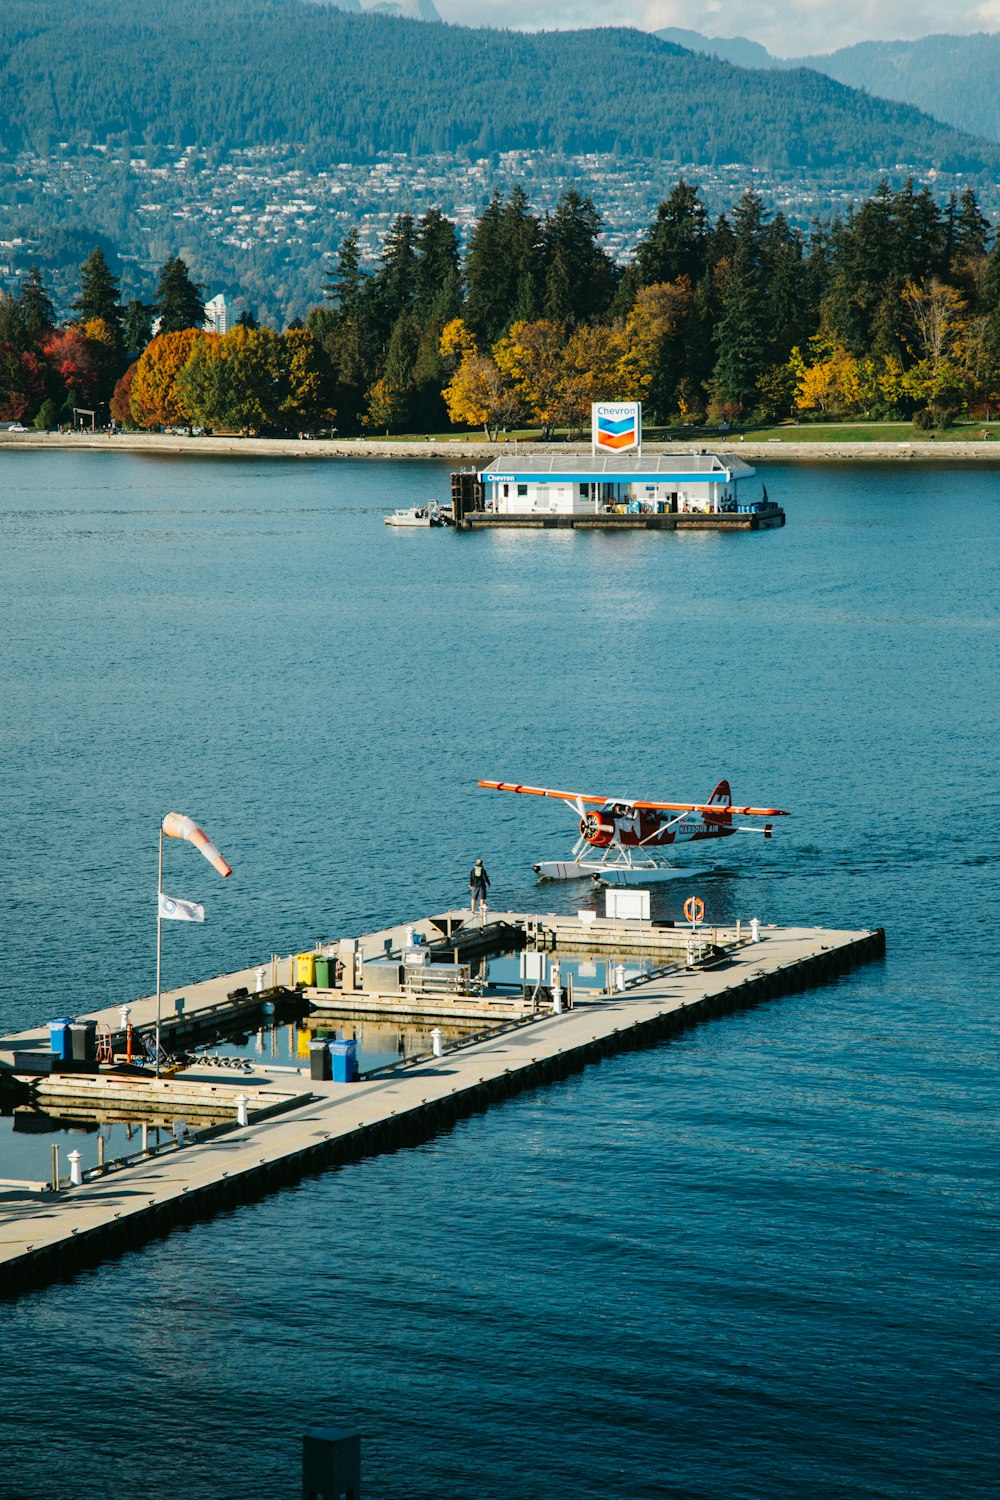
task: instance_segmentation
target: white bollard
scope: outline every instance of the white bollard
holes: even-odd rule
[[[437,1027],[431,1030],[432,1052],[435,1057],[443,1057],[443,1044],[444,1034],[442,1029]]]
[[[760,928],[759,919],[755,917],[751,921],[751,941],[754,943],[760,943]]]
[[[693,967],[695,959],[695,949],[694,942],[689,938],[686,945],[686,966],[689,968]]]
[[[266,967],[262,965],[257,967],[255,971],[256,985],[256,992],[261,993],[264,988],[264,983],[266,975]]]
[[[237,1110],[237,1124],[240,1126],[248,1126],[248,1097],[244,1094],[240,1094],[235,1097],[235,1102]]]
[[[409,948],[414,947],[415,928],[411,925],[407,925],[404,930],[404,947]]]
[[[553,960],[550,966],[550,985],[553,1013],[560,1016],[563,1012],[563,999],[562,995],[560,966],[558,960]]]
[[[82,1174],[80,1165],[81,1159],[81,1153],[76,1150],[69,1153],[68,1158],[70,1165],[70,1180],[72,1186],[80,1186],[82,1183]]]
[[[623,992],[625,988],[625,969],[624,964],[620,963],[614,968],[614,987],[619,992]]]
[[[120,1020],[119,1024],[122,1031],[127,1029],[130,1017],[130,1006],[124,1003],[120,1008]]]

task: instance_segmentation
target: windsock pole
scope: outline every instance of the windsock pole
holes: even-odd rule
[[[160,1076],[161,1048],[161,1014],[162,988],[161,984],[163,869],[163,839],[165,834],[169,837],[185,840],[197,848],[224,879],[232,874],[231,867],[202,828],[188,816],[170,812],[161,821],[159,831],[159,863],[157,895],[157,998],[155,1044],[156,1048],[155,1075]]]
[[[161,996],[162,922],[161,901],[163,886],[163,830],[161,822],[159,830],[159,853],[157,895],[157,946],[156,979],[157,997],[155,1043],[155,1076],[160,1077],[161,1035]]]

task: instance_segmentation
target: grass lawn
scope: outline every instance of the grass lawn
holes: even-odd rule
[[[676,442],[680,443],[709,442],[716,444],[777,441],[796,443],[937,442],[960,442],[981,441],[984,437],[1000,441],[1000,422],[987,423],[966,421],[944,429],[920,431],[909,422],[878,422],[784,423],[770,427],[723,430],[709,427],[645,427],[643,436],[646,443]],[[485,448],[501,447],[517,442],[540,443],[542,433],[537,429],[512,430],[490,440],[481,429],[462,432],[451,431],[431,434],[395,434],[391,436],[369,435],[367,441],[393,443],[460,442],[480,444]],[[588,433],[573,433],[573,442],[588,443]],[[568,441],[565,431],[555,433],[551,440],[556,443]]]

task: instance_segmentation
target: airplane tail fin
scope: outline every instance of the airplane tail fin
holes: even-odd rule
[[[730,785],[727,779],[723,779],[717,784],[710,797],[707,805],[718,804],[726,806],[732,805],[732,797]]]

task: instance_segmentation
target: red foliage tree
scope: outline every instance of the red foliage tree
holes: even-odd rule
[[[72,391],[78,400],[84,403],[92,403],[98,394],[99,375],[89,343],[76,328],[71,327],[54,333],[44,341],[42,352],[49,369],[62,385],[63,396]]]
[[[127,426],[133,422],[130,401],[132,386],[139,361],[133,361],[116,383],[110,402],[110,411],[112,418],[118,425]]]

